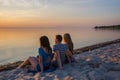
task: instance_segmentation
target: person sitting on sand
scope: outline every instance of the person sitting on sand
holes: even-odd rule
[[[72,54],[74,54],[73,51],[74,46],[70,35],[69,33],[65,33],[63,36],[65,44],[67,44],[69,49],[70,50]]]
[[[54,62],[57,61],[58,62],[58,66],[61,70],[62,68],[65,60],[65,56],[67,56],[67,58],[70,64],[71,62],[70,57],[72,57],[74,59],[66,44],[62,44],[61,41],[62,43],[62,36],[60,35],[56,35],[55,41],[55,45],[53,46],[54,56]]]
[[[33,70],[38,71],[39,73],[39,71],[43,72],[45,70],[49,68],[52,58],[52,48],[50,46],[49,40],[47,36],[42,36],[40,39],[40,46],[39,51],[38,49],[39,54],[36,59],[36,57],[30,57],[19,66],[19,68],[20,68],[30,63],[32,66]]]
[[[74,48],[74,46],[71,37],[69,33],[66,33],[63,36],[65,44],[67,45],[69,50],[72,54],[73,55],[74,53],[73,53],[73,48]],[[73,58],[71,56],[69,56],[71,61],[71,62],[78,62]],[[66,58],[65,63],[68,63],[68,61],[67,58]],[[65,57],[67,57],[65,56]]]

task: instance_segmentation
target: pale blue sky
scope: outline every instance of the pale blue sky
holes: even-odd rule
[[[26,21],[28,21],[28,19],[33,19],[37,21],[39,21],[35,24],[45,24],[49,25],[50,23],[55,26],[58,25],[70,25],[87,26],[102,25],[106,25],[119,24],[120,22],[120,0],[0,0],[0,21],[4,20],[5,23],[5,20],[22,19]],[[41,22],[43,19],[43,23],[39,23],[40,20]],[[47,23],[44,22],[46,21]]]

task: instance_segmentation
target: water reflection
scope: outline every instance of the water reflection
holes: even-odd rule
[[[38,54],[37,50],[40,44],[39,43],[39,37],[43,35],[45,35],[49,37],[51,46],[51,48],[54,44],[55,35],[58,34],[64,35],[62,34],[66,33],[70,33],[73,40],[74,46],[74,48],[78,48],[91,45],[94,44],[107,41],[110,40],[112,40],[120,38],[120,30],[103,30],[97,29],[97,30],[90,28],[79,28],[75,27],[77,28],[72,27],[74,28],[48,28],[32,29],[0,29],[0,64],[11,62],[19,60],[23,60],[29,56],[36,56]]]

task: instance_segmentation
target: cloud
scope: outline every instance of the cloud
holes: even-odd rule
[[[0,0],[0,8],[4,9],[2,8],[7,9],[28,9],[39,8],[43,7],[46,3],[46,0]]]
[[[53,5],[51,6],[66,4],[70,4],[79,3],[77,4],[86,2],[95,1],[93,0],[0,0],[0,10],[1,8],[8,9],[33,9],[40,8],[46,5]]]

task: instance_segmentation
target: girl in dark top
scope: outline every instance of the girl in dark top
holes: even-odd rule
[[[23,67],[28,64],[30,63],[31,64],[33,69],[37,71],[41,71],[42,72],[48,68],[49,68],[51,60],[52,60],[52,50],[50,46],[49,40],[47,36],[42,36],[40,39],[40,46],[39,51],[38,49],[39,54],[36,59],[36,57],[30,57],[19,66],[19,68]]]

